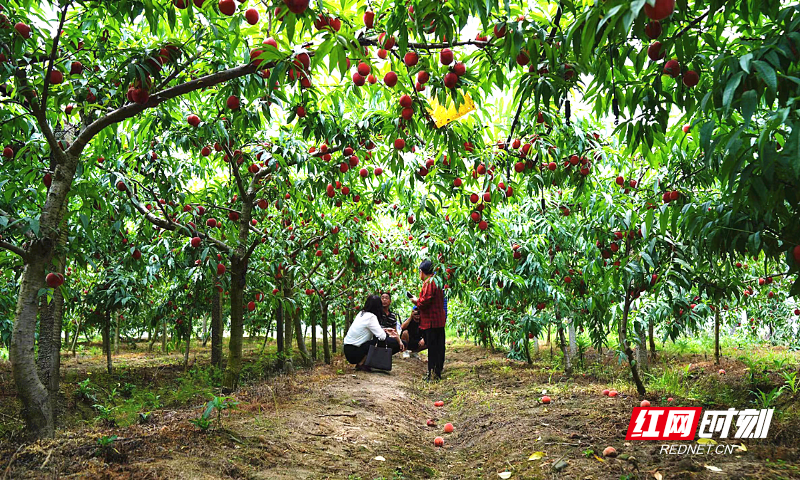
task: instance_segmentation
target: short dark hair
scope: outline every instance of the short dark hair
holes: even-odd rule
[[[419,270],[423,273],[427,274],[428,275],[433,274],[433,266],[431,261],[426,259],[427,260],[422,261],[419,267]]]
[[[362,309],[362,312],[373,313],[376,317],[380,318],[383,312],[383,308],[380,296],[375,295],[368,296]]]
[[[380,296],[387,295],[391,297],[392,296],[390,292],[388,291],[382,291],[380,294]]]

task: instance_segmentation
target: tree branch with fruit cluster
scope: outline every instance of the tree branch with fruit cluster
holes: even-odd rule
[[[556,15],[553,21],[553,26],[545,42],[545,43],[551,44],[559,27],[563,12],[563,8],[561,2],[559,4]],[[523,105],[525,103],[523,98],[520,98],[515,116],[514,116],[509,134],[506,143],[506,149],[510,143],[520,117]]]
[[[289,257],[293,257],[297,255],[300,251],[306,249],[311,245],[315,243],[323,240],[327,238],[328,234],[321,236],[317,236],[312,238],[305,244],[300,246],[287,256]]]
[[[152,108],[164,101],[175,98],[200,89],[213,86],[254,73],[260,68],[273,68],[277,62],[271,62],[260,67],[254,63],[250,63],[212,74],[207,75],[169,88],[153,95],[143,104],[129,103],[121,107],[93,122],[81,132],[67,151],[71,155],[79,156],[87,144],[101,131],[107,127],[133,117],[147,109]]]
[[[175,232],[191,238],[195,234],[201,238],[209,241],[222,250],[229,253],[234,250],[224,242],[215,238],[210,235],[199,230],[196,226],[194,231],[185,225],[173,223],[169,218],[163,219],[149,212],[145,206],[144,207],[134,193],[127,192],[135,209],[144,216],[144,218],[152,224],[166,230]]]
[[[42,105],[45,110],[47,107],[47,97],[48,97],[51,75],[58,51],[58,47],[61,34],[66,18],[66,14],[70,4],[66,3],[62,9],[60,21],[55,33],[46,71],[44,81],[42,99]]]
[[[17,66],[14,74],[20,86],[19,90],[29,103],[31,111],[36,119],[42,134],[45,138],[53,154],[56,158],[58,163],[62,164],[66,158],[63,151],[60,149],[59,144],[50,126],[46,117],[46,107],[41,109],[36,97],[35,92],[29,84],[25,70]]]
[[[412,42],[408,42],[406,46],[410,49],[419,50],[438,50],[461,46],[475,46],[480,48],[484,48],[492,43],[490,41],[468,40],[462,41],[430,43]],[[383,45],[379,42],[378,37],[369,38],[359,37],[359,43],[363,46],[377,46],[383,49]]]

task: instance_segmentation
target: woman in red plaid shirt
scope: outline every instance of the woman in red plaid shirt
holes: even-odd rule
[[[442,289],[436,284],[433,278],[434,273],[432,263],[428,260],[424,260],[420,266],[420,278],[424,281],[419,297],[411,299],[412,303],[418,306],[420,311],[420,332],[428,348],[428,373],[426,379],[441,379],[445,355],[445,331],[446,315],[444,309],[444,302]]]

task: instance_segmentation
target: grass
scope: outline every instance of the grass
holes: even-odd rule
[[[657,342],[656,362],[641,371],[649,397],[659,397],[664,401],[669,397],[675,398],[676,402],[699,404],[708,407],[727,405],[756,408],[765,404],[775,405],[779,409],[787,409],[791,404],[789,397],[795,398],[800,386],[800,380],[793,371],[798,363],[798,353],[781,347],[774,347],[764,340],[747,335],[738,333],[732,336],[722,336],[721,341],[721,360],[727,368],[744,368],[744,374],[738,376],[743,380],[735,382],[734,377],[722,379],[716,372],[716,366],[709,367],[707,362],[713,362],[713,335],[701,334],[691,337],[682,338],[675,342]],[[627,362],[607,349],[601,357],[592,349],[588,349],[586,364],[580,365],[575,358],[573,365],[576,379],[580,374],[586,374],[604,387],[635,395],[635,390]],[[553,349],[553,355],[549,355],[549,345],[543,344],[539,356],[534,362],[534,367],[550,375],[547,387],[563,388],[563,357],[557,345]],[[500,378],[514,374],[508,366],[490,370]],[[606,343],[613,348],[617,340],[609,335]],[[777,395],[777,389],[785,386],[782,396]],[[700,355],[702,359],[691,359]],[[582,335],[577,340],[581,343]]]
[[[114,382],[114,378],[104,375],[96,375],[81,381],[74,394],[76,401],[94,410],[94,416],[81,421],[92,423],[99,423],[123,427],[131,425],[149,417],[151,412],[162,408],[181,407],[191,403],[198,403],[213,398],[213,394],[222,379],[219,370],[213,367],[197,367],[175,378],[174,384],[157,387],[145,384],[140,386],[133,383]],[[123,372],[122,377],[130,376]],[[132,377],[130,382],[137,382]]]
[[[101,347],[93,343],[77,345],[78,360],[62,360],[62,370],[64,377],[62,388],[75,404],[76,408],[69,410],[64,420],[67,425],[88,424],[123,427],[149,421],[153,412],[166,408],[175,409],[202,404],[214,398],[220,391],[223,375],[222,371],[209,365],[210,344],[204,348],[194,342],[190,354],[190,362],[194,364],[185,373],[181,368],[183,361],[182,352],[173,350],[172,354],[160,353],[160,344],[155,344],[153,352],[147,352],[147,342],[132,347],[122,343],[120,355],[114,355],[114,372],[111,376],[106,373],[105,357]],[[245,359],[240,379],[242,385],[261,382],[274,373],[278,358],[275,343],[269,343],[263,355],[259,355],[264,337],[245,340],[243,348]],[[21,423],[5,422],[0,434],[5,436],[22,427]],[[8,402],[1,405],[10,412],[18,413],[18,407],[15,402]],[[296,367],[303,365],[298,355],[293,360]],[[227,345],[223,345],[223,352],[227,356]]]

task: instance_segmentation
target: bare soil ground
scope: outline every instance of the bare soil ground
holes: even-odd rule
[[[474,346],[461,344],[448,346],[445,379],[435,384],[421,381],[426,368],[423,360],[396,358],[392,373],[357,373],[337,355],[333,364],[254,383],[236,392],[237,409],[224,411],[221,425],[203,433],[188,421],[202,413],[203,405],[157,410],[148,424],[116,428],[95,424],[71,425],[61,430],[56,439],[27,445],[8,440],[0,444],[0,473],[12,478],[75,478],[192,479],[201,478],[306,479],[438,478],[457,479],[495,479],[507,471],[512,478],[617,479],[675,479],[800,478],[796,425],[773,425],[769,439],[745,441],[746,450],[732,455],[659,455],[658,442],[625,442],[624,437],[633,407],[640,402],[630,391],[622,391],[619,399],[600,396],[605,381],[586,374],[567,379],[543,358],[530,366]],[[119,436],[110,448],[100,449],[96,439],[110,435]],[[605,446],[614,446],[621,455],[615,459],[601,457]],[[731,360],[722,366],[730,372],[741,370],[741,365]],[[447,421],[454,425],[455,432],[444,435],[442,428]],[[546,406],[539,403],[543,391],[554,400]],[[676,398],[675,405],[699,405],[688,399]],[[697,363],[698,376],[715,370]],[[444,448],[434,447],[433,438],[444,436]],[[664,403],[662,397],[648,397],[655,407]],[[435,419],[437,427],[426,426],[427,419]],[[433,403],[442,399],[445,407],[435,408]],[[566,462],[557,472],[554,465]],[[541,458],[529,459],[536,451]]]

